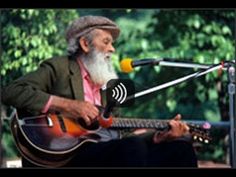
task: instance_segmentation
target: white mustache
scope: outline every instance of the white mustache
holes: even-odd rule
[[[105,55],[105,59],[111,59],[111,53],[106,53]]]

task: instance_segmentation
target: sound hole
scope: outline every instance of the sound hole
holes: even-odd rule
[[[91,122],[93,123],[88,126],[84,120],[83,118],[78,118],[77,120],[80,125],[81,126],[85,129],[90,130],[97,130],[99,127],[100,126],[98,121],[96,120],[93,122]]]

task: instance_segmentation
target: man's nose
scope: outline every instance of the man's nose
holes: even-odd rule
[[[109,46],[109,50],[108,48],[109,52],[114,53],[115,51],[115,49],[111,43]]]

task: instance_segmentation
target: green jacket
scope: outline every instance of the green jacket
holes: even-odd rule
[[[20,113],[24,115],[26,111],[34,115],[39,115],[47,102],[51,94],[67,98],[80,100],[84,100],[83,87],[82,83],[82,79],[79,66],[76,61],[67,57],[56,57],[43,61],[37,70],[26,75],[14,81],[2,90],[2,100],[4,104],[17,108]],[[105,93],[101,91],[102,97],[102,105],[105,105]],[[149,133],[144,135],[144,137],[149,139],[150,137]],[[127,134],[127,132],[129,136],[130,131],[125,131],[120,134]]]
[[[2,102],[7,105],[10,105],[18,109],[22,109],[35,114],[39,114],[47,102],[51,94],[67,98],[80,100],[84,100],[83,87],[82,83],[82,79],[79,66],[76,61],[67,57],[56,57],[43,61],[37,70],[26,75],[14,81],[2,90]],[[105,101],[103,98],[103,103]]]

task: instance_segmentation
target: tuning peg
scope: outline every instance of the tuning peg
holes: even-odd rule
[[[205,138],[204,143],[208,144],[209,142],[210,141],[206,139]]]
[[[193,138],[195,140],[198,138],[197,135],[194,135]]]
[[[199,136],[199,141],[202,142],[204,140],[200,137]]]

